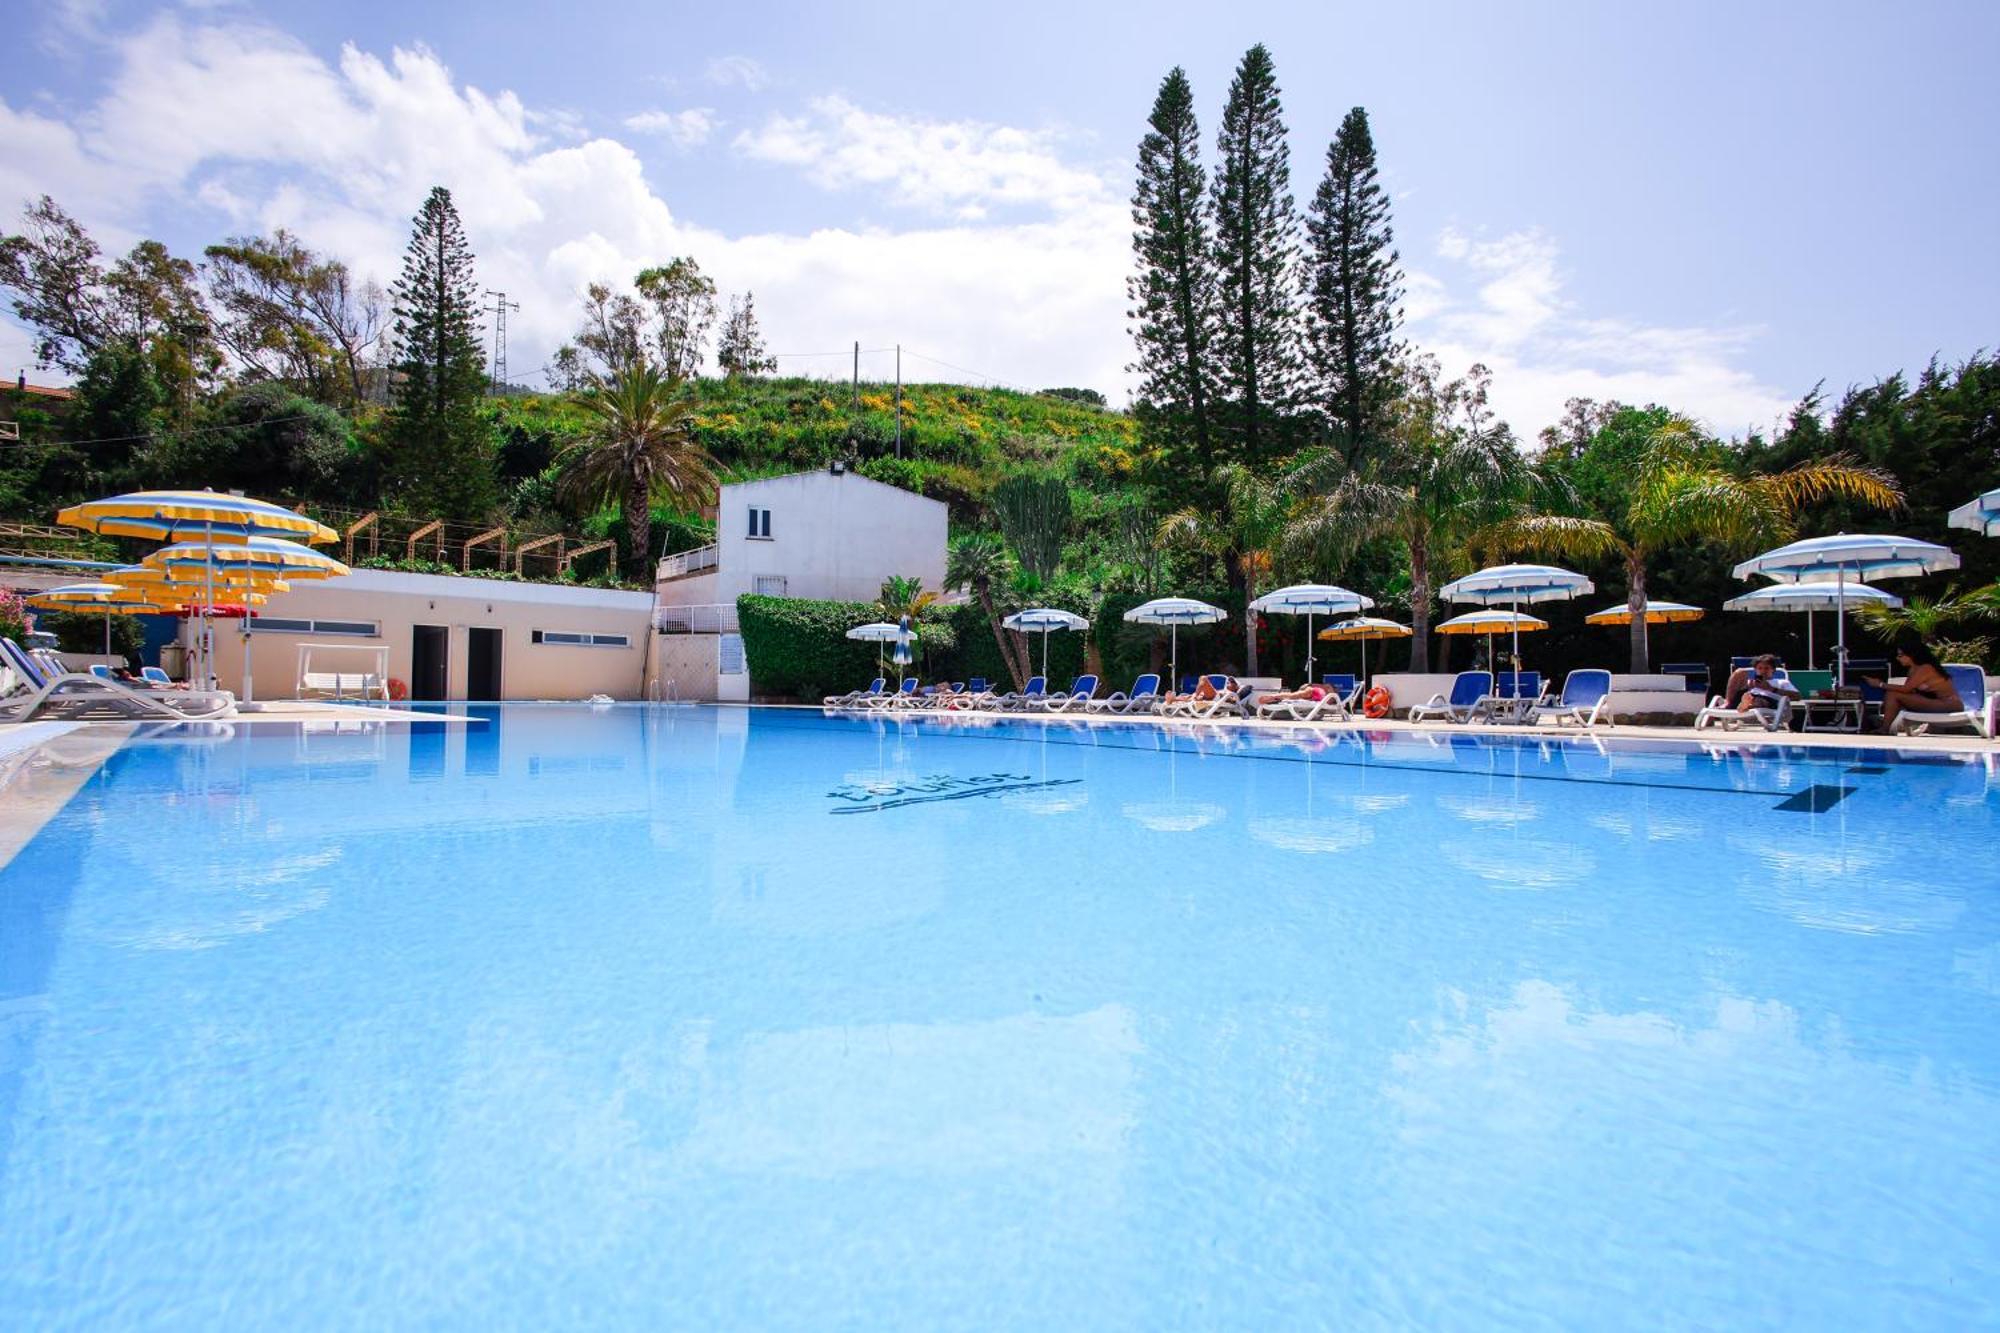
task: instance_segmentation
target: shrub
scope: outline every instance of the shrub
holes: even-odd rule
[[[0,639],[7,639],[17,642],[25,642],[27,609],[21,597],[4,588],[0,588]]]
[[[754,694],[816,699],[838,689],[853,688],[873,678],[876,653],[875,644],[845,639],[849,628],[879,618],[870,604],[743,595],[738,600],[738,617]]]
[[[97,655],[105,652],[105,616],[83,612],[47,612],[37,617],[37,628],[56,635],[58,652]],[[124,656],[129,666],[138,661],[144,650],[144,633],[136,617],[119,615],[110,618],[110,652]]]

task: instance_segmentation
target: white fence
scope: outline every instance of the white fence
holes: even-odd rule
[[[735,634],[739,629],[735,604],[695,604],[682,606],[659,606],[654,609],[653,623],[656,630],[671,634]]]

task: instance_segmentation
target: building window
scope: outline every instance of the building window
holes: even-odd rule
[[[380,637],[380,622],[298,619],[260,616],[248,622],[252,633],[279,633],[297,635],[329,635],[351,637]]]
[[[753,592],[758,596],[786,597],[787,577],[782,575],[756,575],[753,581]]]
[[[771,512],[768,508],[750,507],[748,511],[748,537],[752,539],[767,540],[771,538]]]
[[[629,635],[562,631],[538,630],[531,631],[531,643],[559,646],[576,646],[622,648],[631,646]]]

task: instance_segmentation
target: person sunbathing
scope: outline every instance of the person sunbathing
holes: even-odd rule
[[[1896,649],[1896,659],[1906,673],[1901,684],[1888,684],[1878,677],[1864,677],[1868,684],[1882,688],[1884,695],[1881,731],[1890,731],[1896,718],[1903,713],[1942,713],[1963,711],[1964,705],[1948,673],[1944,671],[1934,653],[1921,643],[1914,642]]]
[[[1799,691],[1789,680],[1775,676],[1777,658],[1770,653],[1756,658],[1750,667],[1738,669],[1732,673],[1725,689],[1724,700],[1726,707],[1744,713],[1760,710],[1776,710],[1781,725],[1787,720],[1791,706],[1799,697]]]
[[[1223,675],[1219,677],[1223,683],[1219,690],[1215,683],[1217,676],[1210,674],[1199,676],[1195,689],[1189,693],[1170,692],[1164,697],[1167,703],[1190,700],[1198,702],[1206,702],[1216,699],[1220,693],[1227,692],[1233,693],[1239,690],[1239,684],[1233,676]]]
[[[1259,704],[1295,700],[1318,703],[1333,692],[1330,686],[1309,683],[1294,691],[1278,691],[1262,694],[1259,698]]]

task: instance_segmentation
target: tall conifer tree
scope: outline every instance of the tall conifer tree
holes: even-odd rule
[[[388,437],[396,474],[403,478],[404,500],[416,512],[447,517],[481,516],[494,499],[494,471],[479,410],[486,379],[472,255],[448,189],[435,186],[416,217],[401,276],[393,287],[396,359]]]
[[[1392,235],[1389,198],[1378,183],[1376,154],[1365,109],[1356,106],[1345,116],[1328,150],[1326,174],[1314,197],[1307,226],[1310,250],[1311,349],[1315,387],[1339,448],[1352,469],[1383,447],[1391,405],[1397,392],[1396,366],[1401,349],[1397,339],[1401,318],[1402,277]]]
[[[1210,343],[1215,317],[1215,283],[1205,210],[1206,173],[1200,162],[1199,131],[1189,80],[1177,66],[1163,79],[1139,147],[1137,184],[1132,204],[1137,272],[1127,282],[1138,360],[1131,368],[1143,377],[1136,397],[1141,417],[1172,453],[1192,452],[1191,465],[1176,472],[1205,478],[1214,466],[1212,422],[1215,371]]]
[[[1297,220],[1289,187],[1289,156],[1274,66],[1268,50],[1259,43],[1245,54],[1233,79],[1218,134],[1218,158],[1211,187],[1218,294],[1215,344],[1222,400],[1218,413],[1233,458],[1253,465],[1263,464],[1285,451],[1289,414],[1296,404],[1301,363],[1296,284]]]

